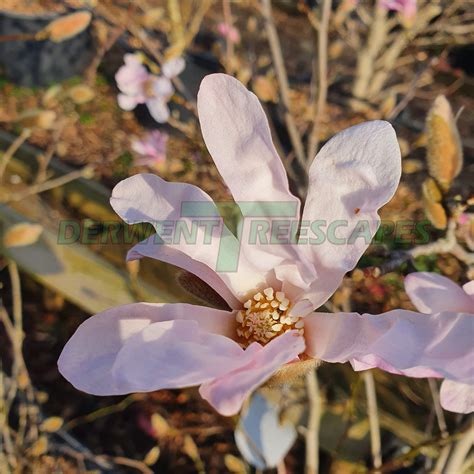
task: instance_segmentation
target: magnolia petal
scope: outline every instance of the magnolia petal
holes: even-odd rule
[[[412,302],[418,310],[424,313],[430,313],[447,311],[458,312],[469,312],[474,313],[474,300],[459,286],[448,278],[435,273],[421,272],[416,272],[405,277],[405,289]]]
[[[332,294],[339,285],[345,273],[354,267],[370,243],[379,225],[380,221],[377,210],[390,200],[398,185],[401,172],[401,156],[395,132],[389,123],[382,121],[372,121],[351,127],[339,133],[324,145],[312,163],[309,173],[309,188],[302,219],[311,225],[317,221],[321,223],[321,230],[325,231],[325,240],[320,243],[301,245],[306,254],[313,262],[320,277],[314,282],[313,289],[305,296],[317,306],[324,303]]]
[[[164,76],[170,79],[175,77],[179,75],[184,71],[186,64],[185,60],[181,57],[177,57],[169,60],[164,63],[162,67],[162,71]]]
[[[239,301],[229,289],[218,273],[205,264],[192,258],[183,252],[173,246],[158,242],[161,240],[156,234],[149,237],[129,250],[127,256],[127,260],[136,260],[143,257],[147,257],[171,264],[188,271],[194,274],[206,283],[218,293],[227,303],[232,308],[238,309],[242,306]]]
[[[462,287],[465,293],[467,294],[472,298],[474,298],[474,280],[471,281],[463,285],[463,287]]]
[[[282,460],[297,439],[297,433],[295,427],[287,421],[286,423],[282,422],[280,415],[281,411],[281,407],[277,406],[274,402],[266,398],[261,393],[255,393],[252,397],[249,405],[241,415],[239,422],[234,434],[236,443],[239,450],[247,462],[261,470],[275,468]]]
[[[112,368],[120,351],[131,337],[139,333],[152,324],[164,321],[181,320],[194,320],[198,323],[201,330],[224,336],[231,337],[235,334],[235,319],[232,313],[215,309],[185,304],[171,304],[163,305],[159,304],[137,303],[117,307],[107,310],[88,319],[80,326],[65,346],[58,361],[59,371],[70,383],[80,390],[97,395],[114,395],[128,393],[131,387],[124,381],[116,379],[112,373]]]
[[[444,380],[441,385],[440,394],[440,400],[442,407],[446,410],[453,412],[467,414],[474,412],[474,385],[465,384],[448,380]]]
[[[230,262],[235,262],[236,268],[224,268],[229,271],[219,271],[219,276],[240,301],[246,297],[248,292],[266,283],[266,277],[260,272],[243,255],[238,253],[239,243],[223,223],[216,206],[210,197],[196,186],[182,183],[170,183],[152,174],[140,174],[123,180],[114,188],[110,202],[115,211],[124,221],[130,224],[148,222],[155,226],[157,233],[168,244],[191,258],[208,266],[211,270],[216,271]],[[176,225],[195,234],[191,239],[186,239],[182,233],[178,233]],[[167,241],[166,232],[171,229],[175,231],[171,242]]]
[[[153,92],[157,98],[159,98],[163,101],[165,101],[174,94],[174,88],[171,81],[166,77],[161,76],[154,78],[152,85]]]
[[[259,245],[259,241],[252,243],[252,220],[258,219],[257,225],[267,226],[264,234],[268,240],[270,233],[270,216],[274,220],[281,217],[295,221],[299,219],[299,199],[291,194],[285,169],[274,147],[268,122],[262,107],[257,97],[246,89],[239,81],[225,74],[210,74],[202,80],[198,96],[198,110],[202,133],[208,149],[220,173],[245,217],[242,232],[242,251],[264,271],[273,268],[292,256],[295,252],[294,246],[272,245]]]
[[[148,99],[146,102],[147,107],[151,115],[156,122],[161,123],[166,123],[169,119],[170,115],[170,111],[166,102],[161,98],[155,98],[153,99]]]
[[[130,337],[118,353],[112,368],[112,377],[122,386],[126,386],[128,392],[145,392],[168,388],[180,388],[192,386],[207,382],[226,373],[239,365],[243,350],[235,341],[224,336],[213,334],[201,329],[197,321],[174,320],[151,324],[138,333]]]
[[[313,357],[330,362],[355,362],[355,369],[377,367],[389,372],[419,377],[432,376],[443,377],[462,382],[474,381],[474,367],[472,363],[474,355],[474,346],[471,341],[474,328],[474,318],[470,314],[445,312],[427,315],[401,309],[377,315],[350,313],[314,313],[305,318],[306,353]],[[362,364],[357,367],[357,361]]]
[[[122,93],[129,95],[137,95],[142,93],[144,83],[149,77],[149,73],[143,64],[141,64],[139,60],[132,55],[125,55],[125,65],[119,68],[119,69],[115,76],[116,82],[119,89]]]
[[[120,93],[117,97],[118,103],[120,108],[123,110],[129,111],[134,109],[140,102],[135,96],[131,96]]]
[[[229,187],[236,202],[242,201],[259,202],[289,201],[299,205],[299,200],[290,193],[286,172],[273,144],[267,118],[257,97],[243,86],[239,81],[228,75],[222,74],[210,74],[202,80],[198,95],[198,109],[202,132],[206,144],[222,177]],[[297,212],[294,217],[299,217]]]
[[[297,358],[298,354],[302,353],[305,348],[304,339],[295,331],[290,331],[272,340],[263,347],[256,343],[251,344],[245,352],[248,357],[248,363],[210,382],[203,384],[200,388],[200,394],[205,399],[220,413],[226,416],[234,415],[239,411],[244,401],[252,391],[266,381],[281,366]]]

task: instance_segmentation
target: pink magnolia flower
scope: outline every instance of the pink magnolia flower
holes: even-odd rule
[[[121,92],[118,96],[118,102],[120,107],[124,110],[132,110],[139,104],[145,104],[153,118],[160,123],[164,123],[168,121],[170,113],[167,103],[173,94],[174,90],[171,80],[182,72],[185,66],[185,62],[183,58],[174,58],[164,63],[162,69],[162,75],[158,76],[150,73],[141,62],[139,56],[134,54],[126,54],[124,57],[125,64],[118,71],[116,75],[117,86]]]
[[[417,12],[417,0],[381,0],[381,6],[386,9],[396,11],[400,13],[404,23],[408,26],[412,25],[415,19]]]
[[[405,285],[406,291],[412,302],[419,311],[428,314],[448,311],[454,314],[462,312],[470,314],[473,318],[469,333],[472,341],[474,337],[474,280],[460,287],[449,279],[434,273],[419,272],[408,275],[405,279]],[[474,411],[474,385],[444,380],[441,386],[440,397],[441,405],[447,410],[462,413],[469,413]],[[474,360],[470,360],[471,365],[474,365]]]
[[[212,74],[203,79],[198,96],[198,110],[203,137],[220,173],[244,215],[268,216],[276,202],[279,211],[293,209],[296,223],[301,222],[299,245],[292,243],[269,244],[252,238],[245,218],[240,242],[225,226],[212,199],[198,187],[182,183],[170,183],[152,174],[136,175],[121,182],[114,188],[110,204],[127,223],[151,222],[158,232],[130,250],[128,259],[151,257],[180,267],[194,274],[214,289],[228,305],[228,310],[185,304],[161,304],[139,303],[109,309],[85,321],[64,348],[59,360],[59,370],[78,389],[97,395],[110,395],[200,385],[200,395],[225,416],[235,414],[252,391],[273,376],[307,369],[313,359],[335,362],[358,361],[394,368],[403,373],[421,365],[452,380],[464,381],[472,371],[466,354],[473,351],[468,331],[470,321],[468,315],[444,313],[429,316],[403,310],[377,315],[350,313],[329,314],[313,311],[327,301],[340,284],[345,273],[354,267],[381,223],[377,210],[391,198],[397,188],[401,171],[400,153],[394,130],[387,122],[375,121],[352,127],[338,134],[322,147],[310,168],[308,193],[300,222],[300,201],[290,192],[284,167],[273,145],[269,125],[258,99],[234,78],[223,74]],[[197,214],[215,216],[217,226],[197,226],[194,240],[170,238],[160,222],[177,222],[191,225],[195,220],[185,209],[190,202]],[[331,238],[318,240],[319,244],[304,241],[303,224],[315,220],[339,227]],[[237,271],[225,271],[230,261],[235,249],[239,249]],[[256,221],[263,227],[274,223],[267,216]],[[362,230],[365,238],[355,238]]]
[[[239,31],[235,27],[224,22],[222,22],[217,25],[217,30],[219,34],[222,38],[227,39],[231,42],[235,44],[239,43],[240,41],[240,35]]]
[[[148,133],[143,139],[136,139],[132,141],[132,150],[143,157],[134,161],[138,165],[145,165],[152,166],[163,163],[166,159],[166,150],[168,138],[168,134],[157,130]]]

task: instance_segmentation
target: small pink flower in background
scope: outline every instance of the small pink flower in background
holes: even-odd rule
[[[463,312],[471,315],[472,323],[469,332],[471,338],[474,342],[474,281],[467,283],[461,288],[449,279],[435,273],[419,272],[408,275],[405,279],[406,292],[417,309],[423,313],[429,314],[447,311],[454,314]],[[460,383],[446,380],[441,384],[440,397],[441,405],[447,410],[462,413],[469,413],[474,411],[474,384]],[[469,362],[474,366],[474,359]]]
[[[417,0],[381,0],[381,6],[386,9],[396,11],[400,13],[403,21],[406,26],[412,26],[416,16],[417,12]]]
[[[162,67],[162,74],[158,76],[150,73],[142,63],[138,55],[134,54],[126,54],[124,57],[125,64],[118,71],[116,75],[116,80],[120,93],[118,97],[119,106],[124,110],[133,110],[138,104],[145,104],[153,118],[159,123],[166,123],[171,115],[167,104],[174,92],[174,88],[171,81],[175,77],[179,75],[185,68],[185,62],[183,58],[174,58],[164,63]]]
[[[370,243],[366,238],[349,239],[364,227],[363,235],[374,236],[380,222],[377,210],[391,199],[398,185],[401,171],[400,151],[393,128],[385,121],[373,121],[354,126],[338,134],[323,146],[310,168],[308,193],[301,221],[343,222],[337,233],[339,245],[330,238],[312,246],[308,243],[268,245],[245,237],[238,241],[220,219],[210,232],[211,244],[206,243],[210,231],[198,226],[195,241],[184,239],[165,241],[167,235],[161,226],[155,225],[157,233],[130,250],[128,259],[154,258],[180,267],[194,274],[214,289],[227,303],[229,310],[186,304],[161,304],[139,303],[112,308],[85,321],[66,345],[58,362],[61,373],[77,388],[96,395],[110,395],[198,385],[201,396],[223,415],[237,414],[248,395],[284,366],[288,369],[308,366],[305,361],[312,358],[336,363],[351,362],[357,369],[374,366],[412,376],[413,369],[421,367],[413,376],[437,376],[463,383],[473,374],[470,359],[474,351],[469,331],[471,316],[457,313],[420,314],[410,311],[398,310],[379,315],[313,312],[329,299],[340,284],[345,273],[353,268]],[[243,213],[250,203],[259,216],[275,203],[292,208],[296,220],[300,215],[300,200],[290,192],[285,170],[273,144],[269,125],[259,99],[234,78],[223,74],[212,74],[203,79],[198,96],[198,111],[203,137],[221,175]],[[218,210],[211,198],[197,186],[181,183],[170,183],[152,174],[141,174],[124,180],[114,188],[111,200],[112,207],[127,223],[177,221],[191,227],[193,219],[181,213],[184,203],[195,203],[197,209],[212,209],[218,219]],[[219,271],[218,262],[232,258],[231,249],[240,248],[237,271]]]
[[[217,25],[217,30],[220,36],[226,39],[235,44],[238,44],[240,41],[240,35],[239,31],[235,27],[224,22],[222,22]]]
[[[136,139],[132,141],[132,150],[142,157],[134,161],[136,165],[155,166],[164,163],[166,159],[166,150],[168,138],[169,138],[167,133],[156,130],[149,133],[142,139]]]

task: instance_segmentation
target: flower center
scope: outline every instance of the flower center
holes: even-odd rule
[[[288,313],[291,306],[290,302],[286,297],[284,292],[279,291],[275,292],[271,287],[257,293],[253,297],[244,303],[244,309],[237,312],[236,319],[239,324],[237,329],[237,333],[241,340],[243,346],[247,346],[254,341],[265,344],[275,337],[291,330],[297,330],[302,335],[304,332],[304,323],[302,318],[298,316],[290,316]]]

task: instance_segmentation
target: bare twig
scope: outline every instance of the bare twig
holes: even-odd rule
[[[26,127],[17,138],[13,141],[9,147],[3,154],[1,158],[0,165],[0,183],[2,182],[3,176],[7,167],[9,162],[17,151],[30,136],[32,131]]]
[[[230,37],[230,34],[228,33],[225,38],[226,42],[226,69],[231,75],[234,70],[234,44]],[[233,20],[231,8],[230,0],[222,0],[223,9],[224,21],[228,28],[229,33],[233,26]]]
[[[313,123],[313,127],[310,135],[307,160],[309,165],[315,156],[319,145],[319,137],[321,122],[324,115],[326,105],[328,85],[327,73],[328,59],[327,55],[328,45],[328,29],[330,16],[331,12],[332,0],[324,0],[322,7],[322,12],[321,21],[318,30],[318,95],[316,109],[316,115]]]
[[[24,191],[16,193],[12,193],[6,196],[0,197],[0,203],[17,202],[30,196],[44,192],[66,184],[77,179],[84,177],[90,178],[93,173],[93,168],[90,166],[86,166],[80,170],[74,171],[59,177],[40,183],[31,186]]]
[[[284,63],[281,47],[275,24],[273,19],[271,1],[269,0],[261,0],[262,7],[262,11],[265,21],[265,26],[279,86],[280,90],[281,98],[284,108],[284,113],[285,121],[295,154],[296,159],[303,170],[306,169],[306,162],[302,140],[297,128],[295,121],[290,111],[289,84],[286,69]]]
[[[382,466],[381,445],[380,427],[377,404],[375,385],[372,372],[366,370],[363,374],[364,382],[365,382],[368,411],[370,429],[371,447],[373,465],[376,470]]]
[[[307,429],[305,434],[306,440],[306,459],[305,468],[306,474],[317,474],[319,471],[319,434],[321,411],[321,402],[318,381],[316,371],[309,371],[306,378],[307,391],[309,403],[309,417]]]
[[[474,428],[471,423],[470,428],[465,432],[460,440],[456,444],[452,454],[451,458],[448,463],[444,472],[446,474],[458,473],[462,472],[461,468],[469,452],[473,445],[474,441]]]

